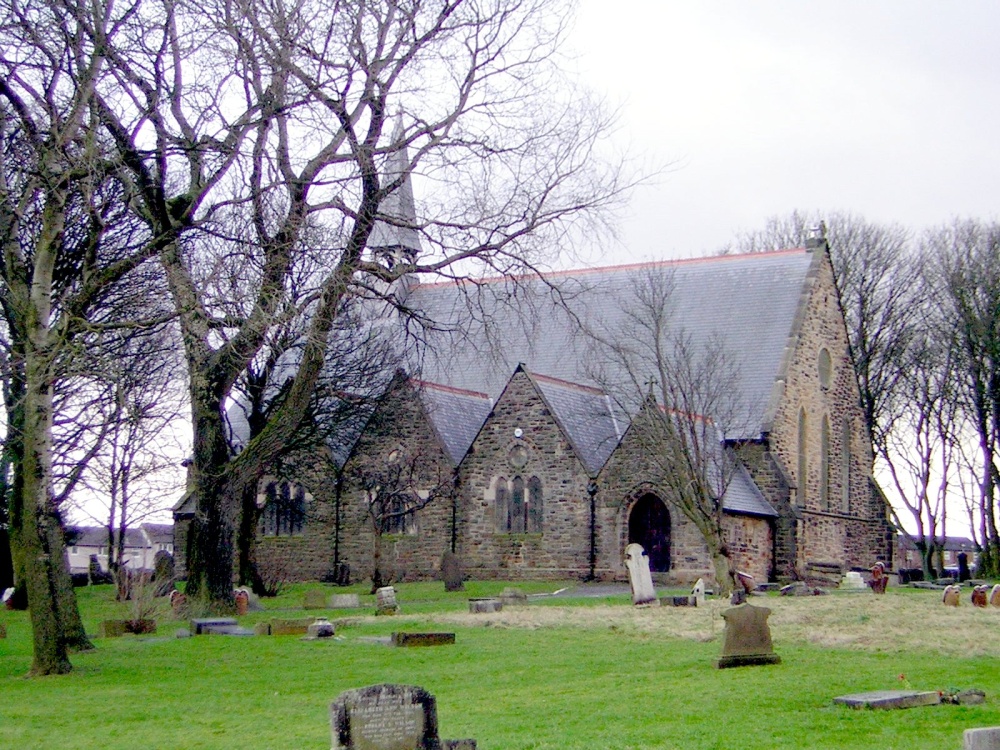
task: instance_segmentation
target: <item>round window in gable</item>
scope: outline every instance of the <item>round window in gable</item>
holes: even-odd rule
[[[825,348],[821,348],[818,359],[818,372],[820,384],[823,389],[827,389],[830,387],[832,378],[832,360],[829,351]]]
[[[509,452],[508,457],[510,465],[516,469],[521,469],[528,463],[528,450],[523,444],[519,444],[512,447]]]

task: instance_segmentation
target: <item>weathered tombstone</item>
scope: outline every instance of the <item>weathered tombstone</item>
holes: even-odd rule
[[[690,605],[701,607],[705,605],[705,586],[703,578],[699,578],[693,586],[690,597]]]
[[[195,618],[190,621],[190,630],[193,635],[200,635],[207,634],[211,628],[229,627],[230,626],[234,627],[238,626],[238,622],[232,618],[227,618],[219,617],[217,618]]]
[[[187,600],[186,595],[174,589],[170,594],[169,599],[172,611],[175,617],[180,618],[186,616],[187,606]]]
[[[633,604],[639,606],[657,605],[658,601],[652,581],[649,565],[649,560],[640,544],[632,543],[625,548],[625,564],[628,571],[632,595]]]
[[[236,608],[236,612],[238,616],[243,616],[247,614],[249,606],[249,593],[242,589],[237,589],[234,593],[234,597]]]
[[[304,635],[308,633],[308,627],[312,621],[308,618],[300,618],[298,619],[275,619],[270,622],[270,634],[275,636],[280,635]]]
[[[991,590],[989,598],[990,604],[995,607],[1000,607],[1000,584],[995,584]]]
[[[984,585],[976,585],[971,594],[971,601],[974,606],[984,608],[988,606],[988,586]]]
[[[165,550],[158,550],[154,557],[154,566],[153,581],[156,585],[154,595],[158,597],[167,595],[173,590],[175,583],[175,566],[173,556]]]
[[[325,591],[313,589],[305,592],[303,599],[303,608],[307,610],[322,609],[326,609],[326,596]]]
[[[342,693],[331,705],[332,750],[475,750],[475,740],[440,740],[438,736],[436,701],[427,691],[417,686],[381,684]]]
[[[888,577],[885,571],[885,564],[880,561],[874,564],[871,569],[871,579],[869,584],[875,594],[884,594],[888,584]]]
[[[326,618],[317,618],[314,622],[307,626],[307,637],[316,639],[323,638],[332,638],[335,634],[335,629],[333,624]]]
[[[494,598],[475,598],[469,600],[469,609],[470,613],[493,613],[500,612],[503,607],[503,603],[500,599]]]
[[[506,587],[501,591],[499,599],[504,606],[513,606],[526,605],[528,601],[528,597],[521,589],[514,587]]]
[[[328,601],[328,609],[358,608],[361,606],[359,594],[332,594]]]
[[[943,595],[942,600],[944,605],[958,607],[960,603],[960,588],[955,585],[948,585],[943,591]]]
[[[860,572],[854,571],[848,571],[843,577],[839,585],[840,590],[861,591],[868,588]]]
[[[394,615],[398,613],[399,609],[396,599],[396,593],[394,587],[389,586],[380,588],[376,590],[376,615]]]
[[[721,613],[726,622],[722,657],[714,664],[718,668],[772,664],[780,663],[780,657],[774,653],[767,619],[771,612],[769,608],[743,604],[728,609]]]
[[[978,728],[966,729],[963,734],[963,750],[1000,750],[1000,727],[984,727]]]
[[[833,699],[834,703],[858,709],[866,708],[871,709],[897,709],[940,704],[940,694],[934,691],[893,690],[883,690],[839,696]]]
[[[447,551],[442,555],[441,568],[441,577],[444,583],[446,591],[451,592],[464,590],[464,574],[462,565],[459,556],[452,551]]]

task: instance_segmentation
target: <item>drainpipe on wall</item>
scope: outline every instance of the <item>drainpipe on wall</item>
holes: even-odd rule
[[[586,580],[593,581],[596,577],[596,496],[598,488],[596,481],[592,480],[587,484],[587,492],[589,496],[590,506],[590,538],[589,561],[589,574]]]

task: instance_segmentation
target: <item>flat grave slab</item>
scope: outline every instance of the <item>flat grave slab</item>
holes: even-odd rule
[[[897,709],[930,705],[936,705],[940,703],[940,695],[935,691],[893,690],[883,690],[839,696],[833,699],[834,703],[848,706],[853,708],[888,709]]]
[[[963,734],[963,750],[1000,750],[1000,727],[985,727],[981,728],[966,729]]]
[[[225,618],[219,617],[217,618],[196,618],[191,620],[190,626],[190,630],[193,635],[198,635],[205,634],[210,627],[238,626],[237,620],[233,618]]]
[[[434,633],[394,632],[392,635],[392,642],[394,646],[401,647],[414,647],[448,645],[452,645],[455,643],[456,633],[446,633],[442,632]]]

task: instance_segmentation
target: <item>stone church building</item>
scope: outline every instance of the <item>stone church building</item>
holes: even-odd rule
[[[470,578],[625,579],[624,548],[631,542],[642,544],[660,581],[684,584],[714,574],[705,541],[649,469],[650,445],[630,429],[630,410],[608,384],[627,380],[622,372],[598,375],[600,357],[592,333],[597,328],[619,339],[631,337],[628,306],[637,282],[655,275],[669,281],[669,327],[697,350],[712,341],[740,378],[733,386],[741,416],[726,425],[716,447],[730,457],[734,469],[722,492],[727,543],[736,568],[763,580],[805,579],[832,582],[847,570],[892,560],[892,535],[883,497],[872,477],[872,455],[826,240],[820,237],[803,249],[554,273],[546,277],[408,285],[405,304],[438,322],[411,377],[400,371],[361,433],[351,437],[339,460],[301,461],[298,483],[264,480],[258,500],[263,509],[256,557],[281,565],[291,578],[332,580],[348,565],[352,581],[370,577],[376,564],[393,581],[436,577],[443,552],[455,551]],[[180,505],[174,513],[180,536],[189,510]]]

